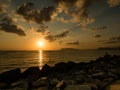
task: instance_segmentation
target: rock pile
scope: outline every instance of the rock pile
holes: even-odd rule
[[[7,90],[5,89],[20,90],[105,90],[112,84],[116,81],[120,79],[120,56],[115,56],[117,55],[112,56],[107,54],[104,56],[99,58],[94,61],[86,62],[75,63],[71,61],[67,62],[68,63],[63,62],[55,64],[55,66],[53,67],[51,67],[48,65],[47,64],[43,66],[42,70],[39,69],[39,67],[31,67],[26,70],[22,73],[21,73],[20,69],[17,69],[5,72],[0,74],[0,89]]]

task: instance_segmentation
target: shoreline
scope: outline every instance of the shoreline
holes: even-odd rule
[[[102,57],[100,57],[97,59],[93,61],[76,63],[71,61],[67,62],[68,63],[62,62],[55,64],[55,66],[51,67],[49,65],[45,64],[40,71],[39,67],[30,67],[26,70],[23,72],[22,73],[20,68],[19,68],[1,73],[0,76],[0,89],[8,89],[17,90],[15,89],[24,90],[30,90],[30,89],[34,90],[38,89],[47,90],[72,90],[72,89],[69,88],[74,88],[73,90],[75,90],[75,88],[81,88],[79,89],[88,88],[86,89],[85,90],[108,90],[106,89],[115,82],[119,80],[120,80],[120,56],[113,55],[113,56],[107,54]]]

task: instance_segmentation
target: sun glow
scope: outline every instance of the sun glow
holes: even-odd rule
[[[44,41],[38,41],[37,44],[39,47],[43,47],[44,45]]]

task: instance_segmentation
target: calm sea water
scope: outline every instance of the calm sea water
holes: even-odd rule
[[[92,60],[94,60],[99,57],[105,55],[106,51],[107,52],[112,55],[114,54],[116,55],[120,55],[120,50],[82,50],[78,51],[72,50],[66,51],[62,51],[58,50],[60,51],[0,51],[0,73],[2,73],[2,72],[17,68],[19,67],[20,68],[23,70],[29,67],[34,66],[38,66],[42,67],[45,64],[49,64],[47,65],[53,66],[57,63],[62,62],[74,61],[75,62],[86,62]]]

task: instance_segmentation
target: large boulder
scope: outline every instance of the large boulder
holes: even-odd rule
[[[64,72],[67,70],[67,63],[63,62],[61,62],[56,64],[55,65],[55,71],[57,72],[61,72],[59,73]]]
[[[46,76],[50,74],[50,72],[51,74],[53,70],[52,69],[49,65],[45,64],[42,69],[41,71],[41,75],[44,76]]]
[[[25,78],[27,78],[31,76],[37,75],[37,77],[40,73],[40,68],[38,67],[30,67],[22,73],[22,77]]]
[[[32,82],[33,82],[40,78],[41,76],[40,75],[41,71],[40,73],[40,68],[38,67],[31,67],[29,68],[25,71],[22,73],[22,78],[26,78],[28,81],[28,88],[32,88]]]
[[[20,68],[12,70],[5,72],[4,71],[1,75],[0,73],[0,82],[4,82],[5,83],[10,84],[16,81],[20,78],[21,74]]]

